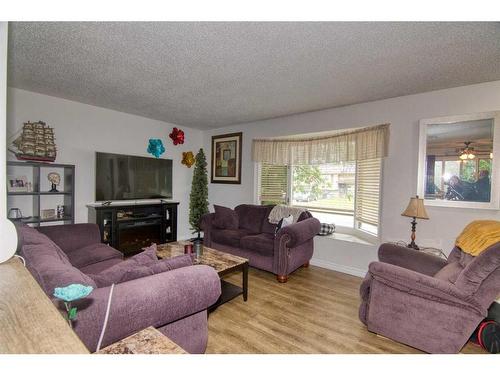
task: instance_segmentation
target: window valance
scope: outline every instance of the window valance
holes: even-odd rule
[[[281,165],[309,165],[372,159],[386,157],[388,153],[389,131],[389,123],[381,125],[342,132],[336,134],[318,137],[259,139],[254,139],[252,147],[252,161]]]

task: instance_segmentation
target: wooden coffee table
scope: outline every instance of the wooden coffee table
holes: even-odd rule
[[[194,264],[198,264],[207,265],[215,269],[221,279],[221,288],[222,292],[220,297],[216,303],[210,307],[210,311],[242,294],[243,300],[247,302],[248,294],[248,259],[237,256],[214,249],[204,246],[202,255],[198,258],[194,258]],[[157,256],[163,259],[178,256],[184,254],[184,245],[192,242],[186,241],[179,241],[163,244],[157,246]],[[238,270],[242,271],[242,286],[240,287],[222,279],[222,276]]]

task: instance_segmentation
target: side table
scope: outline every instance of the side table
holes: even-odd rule
[[[96,354],[188,354],[187,352],[152,326],[145,329],[106,347],[98,351]]]
[[[440,257],[444,259],[447,259],[446,255],[445,255],[441,249],[434,248],[430,247],[425,247],[427,248],[420,248],[420,251],[426,253]]]
[[[447,259],[447,257],[441,249],[430,247],[420,247],[418,251],[440,257],[444,259]],[[399,240],[399,241],[392,242],[388,242],[388,243],[404,247],[407,247],[407,243],[403,240]]]

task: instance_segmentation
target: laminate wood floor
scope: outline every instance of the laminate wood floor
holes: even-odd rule
[[[208,323],[209,329],[207,353],[344,353],[422,353],[421,351],[369,332],[358,318],[360,278],[312,266],[308,268],[301,268],[291,275],[287,283],[279,284],[273,274],[251,268],[249,274],[249,292],[248,301],[244,302],[241,296],[219,307],[209,315]],[[486,353],[479,347],[469,342],[461,353]],[[224,279],[241,286],[241,273],[235,273]]]

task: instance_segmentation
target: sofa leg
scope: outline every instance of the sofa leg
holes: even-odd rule
[[[288,276],[286,275],[277,275],[277,278],[278,282],[282,283],[286,283],[288,279]]]
[[[304,268],[308,268],[310,264],[309,260],[308,262],[304,263],[303,266]]]

